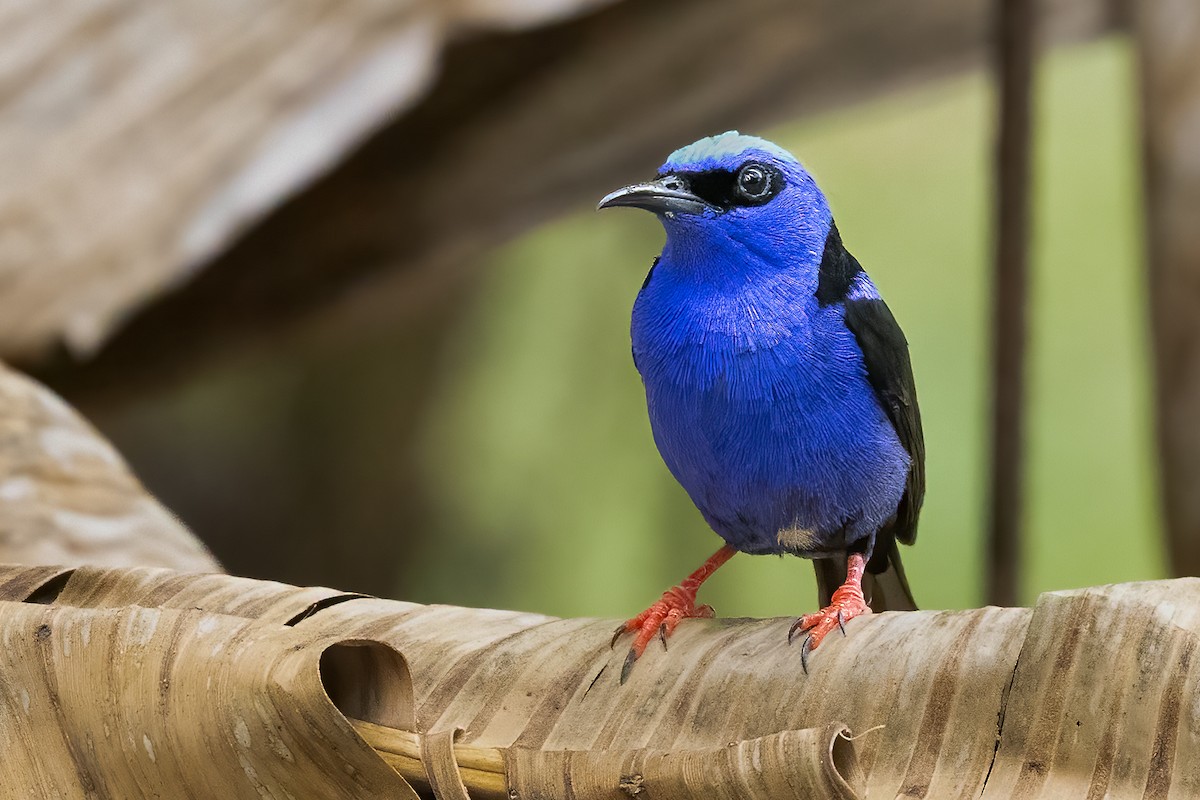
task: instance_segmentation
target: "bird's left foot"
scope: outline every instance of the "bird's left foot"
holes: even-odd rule
[[[802,669],[808,673],[807,663],[809,654],[818,647],[826,636],[837,628],[845,636],[845,623],[859,616],[872,612],[864,598],[861,583],[866,561],[860,554],[852,554],[848,562],[848,573],[846,582],[835,591],[828,606],[817,612],[802,616],[791,626],[788,636],[789,644],[799,635],[807,633],[802,646],[801,655]]]

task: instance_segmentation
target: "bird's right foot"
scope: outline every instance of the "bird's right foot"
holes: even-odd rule
[[[618,627],[613,636],[611,646],[615,647],[617,640],[626,633],[636,632],[636,636],[623,665],[619,682],[624,683],[637,660],[655,635],[659,636],[665,649],[667,640],[683,618],[710,618],[715,615],[710,605],[696,605],[697,592],[702,583],[734,555],[735,550],[726,544],[710,557],[680,584],[664,592],[662,598],[640,614]]]
[[[674,631],[681,620],[687,618],[712,618],[715,614],[713,608],[706,604],[696,605],[697,590],[685,584],[668,589],[661,598],[647,609],[618,627],[614,633],[611,644],[614,648],[619,638],[627,633],[637,633],[622,668],[620,682],[624,683],[638,658],[642,655],[651,640],[657,635],[665,648],[667,639]]]

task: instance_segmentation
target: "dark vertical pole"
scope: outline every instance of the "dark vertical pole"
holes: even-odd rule
[[[1195,0],[1141,0],[1134,4],[1142,94],[1142,120],[1150,316],[1154,351],[1156,418],[1162,497],[1170,568],[1173,575],[1200,575],[1200,7]]]
[[[998,0],[995,54],[999,99],[999,122],[995,168],[994,276],[993,281],[993,412],[991,438],[992,464],[986,593],[988,603],[1014,606],[1018,598],[1020,531],[1023,509],[1022,470],[1024,451],[1024,405],[1028,261],[1032,67],[1034,44],[1034,0]]]

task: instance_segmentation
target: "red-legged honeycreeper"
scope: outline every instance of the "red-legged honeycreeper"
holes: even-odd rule
[[[712,607],[695,604],[699,585],[735,553],[792,554],[815,560],[823,610],[799,618],[787,638],[806,632],[801,652],[802,667],[828,633],[869,610],[915,610],[895,541],[913,544],[924,493],[923,434],[906,340],[897,322],[860,264],[844,247],[827,202],[812,177],[792,155],[771,142],[732,131],[695,142],[671,154],[652,181],[628,186],[606,195],[598,207],[630,206],[655,212],[666,230],[666,241],[634,303],[631,332],[634,362],[644,382],[654,439],[668,468],[725,544],[702,567],[617,631],[637,633],[623,669],[622,682],[655,634],[665,641],[682,618],[713,616]]]

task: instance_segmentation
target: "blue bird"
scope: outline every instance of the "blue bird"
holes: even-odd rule
[[[656,633],[664,643],[683,617],[712,617],[712,607],[695,604],[698,587],[735,553],[796,555],[814,560],[823,610],[799,618],[787,638],[807,632],[801,652],[802,666],[828,633],[872,609],[915,610],[895,541],[913,544],[924,493],[924,442],[907,344],[901,329],[866,273],[843,245],[827,201],[810,174],[789,152],[766,140],[732,131],[700,140],[672,153],[653,181],[624,187],[606,196],[598,207],[630,206],[655,212],[667,236],[634,303],[631,331],[634,362],[643,379],[654,440],[668,468],[724,544],[703,566],[614,634],[637,633],[623,667],[622,682]]]

